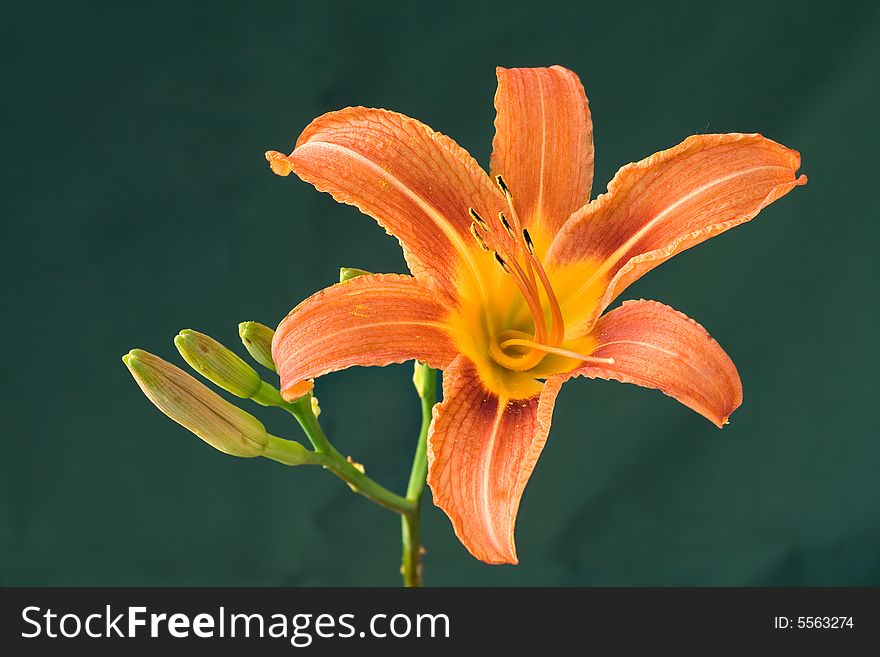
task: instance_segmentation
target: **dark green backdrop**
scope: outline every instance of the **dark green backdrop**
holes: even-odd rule
[[[415,116],[454,138],[486,164],[492,135],[494,67],[563,64],[582,76],[594,112],[598,194],[618,167],[700,132],[759,131],[801,152],[810,183],[763,212],[758,220],[677,257],[628,290],[627,296],[661,299],[700,321],[732,355],[742,375],[746,401],[724,432],[655,390],[584,380],[566,387],[558,402],[552,436],[525,495],[518,524],[519,567],[490,567],[473,560],[455,539],[445,516],[425,500],[426,583],[437,585],[880,585],[880,444],[876,430],[878,231],[876,167],[880,8],[875,2],[779,3],[761,1],[636,6],[631,3],[399,3],[19,3],[4,10],[2,196],[4,344],[0,478],[0,585],[237,585],[398,584],[398,518],[354,495],[327,473],[223,456],[167,420],[144,400],[119,358],[135,345],[178,361],[170,338],[190,326],[237,346],[236,322],[253,318],[274,325],[297,301],[334,280],[340,264],[384,272],[405,270],[396,242],[364,217],[295,179],[271,176],[262,155],[267,148],[288,150],[306,123],[320,113],[354,104],[391,108]],[[317,384],[328,432],[381,482],[403,489],[419,419],[408,365],[331,374]],[[265,413],[271,430],[287,432],[286,419]]]

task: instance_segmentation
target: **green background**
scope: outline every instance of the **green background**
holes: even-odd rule
[[[880,7],[876,2],[776,3],[760,0],[734,3],[435,3],[7,3],[2,21],[3,117],[2,180],[4,349],[0,470],[0,583],[7,585],[397,585],[400,528],[397,517],[352,494],[327,472],[223,456],[161,416],[139,393],[119,357],[136,345],[180,363],[170,339],[187,326],[237,346],[236,322],[253,318],[274,325],[302,298],[334,281],[340,264],[378,271],[405,271],[397,244],[370,220],[295,179],[271,176],[262,154],[268,147],[288,151],[307,121],[325,111],[358,104],[396,109],[451,135],[486,165],[492,136],[494,66],[566,65],[583,77],[595,124],[597,194],[619,167],[700,132],[758,131],[802,152],[809,183],[764,211],[757,220],[677,257],[630,288],[625,296],[660,299],[700,321],[730,353],[742,374],[746,402],[723,431],[656,391],[598,381],[576,381],[560,394],[551,438],[523,500],[517,532],[521,566],[489,567],[472,559],[454,537],[445,515],[425,501],[426,583],[434,585],[880,585],[880,445],[876,430],[878,233],[876,169]],[[420,417],[407,366],[343,371],[318,382],[327,433],[382,483],[403,490]],[[271,431],[296,435],[281,413],[262,412]]]

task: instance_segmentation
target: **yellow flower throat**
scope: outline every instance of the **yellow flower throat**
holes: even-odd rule
[[[471,234],[481,248],[492,254],[495,264],[515,286],[515,291],[502,281],[490,294],[491,300],[481,298],[480,303],[485,322],[479,331],[472,321],[463,332],[473,348],[466,351],[484,353],[482,368],[521,374],[530,371],[538,378],[554,371],[568,371],[582,361],[608,361],[563,348],[566,338],[563,311],[549,276],[536,252],[535,245],[528,229],[524,228],[514,206],[512,195],[502,176],[498,174],[495,179],[507,202],[507,211],[498,212],[498,223],[509,240],[505,240],[500,230],[493,231],[483,217],[473,208],[469,209]],[[514,319],[525,305],[529,315]],[[550,355],[556,356],[543,367],[538,367]]]

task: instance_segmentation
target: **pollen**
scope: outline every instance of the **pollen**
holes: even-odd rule
[[[476,223],[472,222],[469,228],[470,232],[481,248],[486,251],[491,250],[482,236],[479,232]]]
[[[511,239],[515,239],[513,230],[510,224],[502,211],[500,211],[498,215],[500,221],[506,232]]]
[[[534,255],[534,245],[528,230],[524,228],[522,231],[523,239],[527,249],[530,254]]]
[[[474,208],[469,208],[468,211],[469,215],[474,222],[480,226],[483,231],[488,232],[489,228],[484,219],[478,214]]]

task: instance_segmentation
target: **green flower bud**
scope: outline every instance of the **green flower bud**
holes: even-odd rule
[[[123,361],[146,396],[162,413],[186,428],[213,447],[226,454],[242,457],[255,457],[262,454],[268,442],[268,435],[262,423],[254,417],[233,405],[180,369],[156,356],[135,348],[123,357]]]
[[[354,268],[342,267],[340,269],[339,282],[341,283],[351,279],[360,276],[373,273],[362,269]]]
[[[257,372],[237,355],[209,336],[188,329],[180,332],[174,339],[175,345],[182,356],[191,367],[216,385],[239,397],[249,399],[260,391],[262,382]]]
[[[274,333],[272,329],[260,323],[252,321],[239,323],[239,334],[243,344],[253,359],[261,365],[274,372],[276,369],[272,357],[272,350],[271,346]]]

